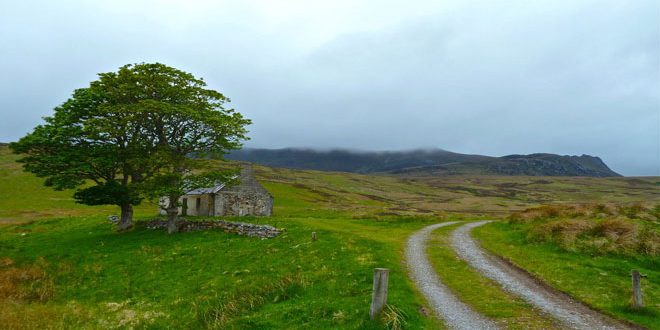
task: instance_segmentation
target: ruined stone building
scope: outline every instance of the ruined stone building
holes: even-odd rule
[[[240,183],[236,185],[226,186],[222,184],[206,188],[200,188],[189,191],[180,200],[179,214],[184,216],[188,215],[193,216],[272,216],[273,197],[256,179],[250,166],[243,166],[239,177]],[[160,201],[161,209],[160,213],[164,215],[165,213],[161,206],[167,205],[168,201],[166,197],[162,197]]]

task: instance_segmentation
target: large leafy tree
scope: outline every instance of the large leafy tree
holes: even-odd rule
[[[159,63],[142,63],[121,67],[117,72],[101,73],[98,80],[91,82],[89,87],[76,90],[71,98],[55,109],[54,115],[45,119],[45,123],[36,127],[31,133],[10,146],[15,152],[25,155],[21,160],[26,170],[46,178],[45,184],[56,189],[79,188],[74,196],[78,202],[91,205],[109,204],[121,206],[120,230],[131,228],[133,206],[139,204],[144,196],[150,196],[164,191],[174,198],[168,206],[169,217],[175,223],[179,195],[170,193],[221,178],[217,173],[203,172],[192,175],[197,162],[190,156],[201,156],[205,154],[222,155],[229,150],[240,148],[250,121],[234,110],[224,106],[230,100],[220,93],[206,88],[206,83],[190,74]]]

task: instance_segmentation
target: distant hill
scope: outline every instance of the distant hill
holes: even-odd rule
[[[233,152],[225,157],[228,159],[252,162],[273,167],[364,173],[386,173],[408,175],[443,175],[466,174],[501,175],[560,176],[612,177],[621,175],[611,170],[600,158],[587,155],[577,156],[564,156],[552,154],[511,155],[502,157],[462,154],[439,149],[390,152],[365,152],[342,150],[318,151],[320,150],[287,148],[283,149],[248,149]]]

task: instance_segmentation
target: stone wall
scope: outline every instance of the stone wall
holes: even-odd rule
[[[221,192],[216,195],[215,204],[215,215],[220,216],[243,216],[247,215],[262,216],[268,216],[272,215],[273,198],[269,195],[252,193],[238,192]]]

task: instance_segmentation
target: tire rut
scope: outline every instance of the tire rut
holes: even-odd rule
[[[418,288],[426,298],[436,315],[443,319],[448,327],[454,329],[500,329],[497,325],[489,319],[476,312],[470,307],[461,301],[450,291],[448,287],[441,282],[430,262],[426,253],[427,242],[432,231],[438,228],[458,223],[459,222],[450,222],[440,223],[428,226],[416,232],[408,239],[405,254],[408,267],[411,277]]]
[[[571,329],[632,329],[636,328],[615,320],[609,317],[591,309],[567,295],[551,288],[535,279],[527,273],[489,254],[479,247],[475,240],[471,237],[470,232],[473,228],[486,224],[491,221],[482,221],[465,224],[453,231],[451,239],[452,246],[458,256],[483,275],[498,283],[504,290],[520,297],[542,311],[560,322],[564,326]]]

